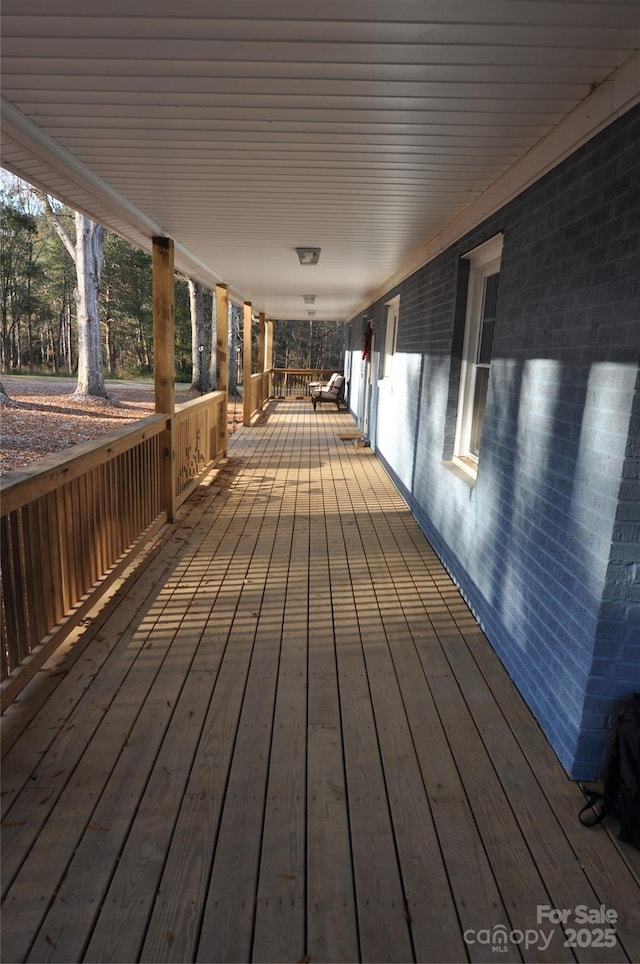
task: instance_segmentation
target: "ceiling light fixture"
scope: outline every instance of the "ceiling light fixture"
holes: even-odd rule
[[[303,299],[305,304],[314,304],[316,299],[316,295],[303,295]]]
[[[297,247],[296,249],[301,265],[314,265],[318,263],[321,249],[319,248],[315,248]]]
[[[316,315],[316,311],[314,310],[312,311],[308,311],[307,313],[309,317],[312,317]]]

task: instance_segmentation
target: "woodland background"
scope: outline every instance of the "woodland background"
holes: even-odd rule
[[[75,291],[77,286],[75,266],[53,224],[44,202],[28,184],[2,171],[0,182],[0,297],[1,301],[0,370],[3,375],[19,373],[73,375],[78,367],[78,333]],[[108,231],[104,235],[104,253],[99,294],[102,365],[105,379],[127,379],[151,376],[153,369],[152,283],[151,256]],[[176,275],[175,302],[175,378],[206,391],[215,387],[215,372],[212,367],[210,320],[214,301],[212,291],[197,285],[184,276]],[[311,319],[307,322],[274,321],[274,367],[337,368],[342,366],[343,326],[339,323]],[[236,380],[242,376],[242,307],[231,303],[227,323],[229,336],[230,394],[236,391]],[[64,229],[73,237],[75,212],[48,198]],[[198,300],[202,318],[196,323],[193,307]]]

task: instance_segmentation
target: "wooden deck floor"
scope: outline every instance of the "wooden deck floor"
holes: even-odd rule
[[[226,465],[209,477],[179,513],[178,523],[146,556],[53,667],[43,671],[3,717],[3,961],[175,962],[264,961],[640,961],[638,853],[618,846],[602,828],[587,830],[576,821],[582,792],[565,775],[457,592],[373,453],[336,436],[355,429],[349,415],[301,402],[273,403],[267,418],[234,436]],[[619,917],[614,947],[598,925],[576,923],[579,906],[613,909]],[[537,915],[544,906],[569,911],[579,947],[566,947],[562,929]]]

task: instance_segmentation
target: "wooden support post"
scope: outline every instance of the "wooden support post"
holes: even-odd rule
[[[169,424],[161,437],[162,466],[161,471],[161,489],[162,507],[168,514],[169,521],[173,520],[176,503],[174,424],[175,401],[174,374],[175,363],[174,298],[175,277],[174,272],[174,244],[172,238],[154,237],[152,246],[154,361],[155,412],[168,415]]]
[[[243,422],[244,426],[249,426],[251,422],[252,408],[251,376],[252,372],[252,302],[244,302],[243,331]]]
[[[267,393],[267,397],[272,396],[273,386],[273,376],[272,372],[273,366],[273,319],[268,319],[266,323],[265,342],[265,368],[268,373]]]
[[[257,368],[260,375],[259,392],[259,406],[261,411],[268,397],[265,385],[265,313],[260,311],[259,316],[258,341],[258,347]]]
[[[263,373],[265,369],[265,313],[260,311],[259,318],[258,341],[258,372]]]
[[[229,376],[228,341],[228,286],[224,284],[217,284],[215,293],[217,317],[216,342],[217,364],[217,390],[225,392],[222,423],[219,430],[219,435],[223,456],[227,456],[228,434],[228,425],[227,421]]]

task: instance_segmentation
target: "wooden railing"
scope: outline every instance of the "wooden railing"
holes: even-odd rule
[[[277,398],[298,397],[303,397],[310,394],[309,387],[310,383],[316,381],[326,382],[336,369],[281,369],[273,368],[272,373],[272,395]]]
[[[43,459],[0,480],[0,523],[2,573],[1,700],[3,707],[11,701],[131,561],[136,553],[170,517],[164,500],[163,473],[168,457],[167,439],[173,439],[175,504],[184,500],[202,475],[223,453],[227,395],[218,391],[179,407],[174,417],[154,414],[130,427]]]
[[[249,410],[245,412],[245,421],[249,421],[252,417],[261,412],[264,406],[271,394],[271,370],[263,372],[255,373],[251,375],[249,390]]]
[[[248,393],[244,395],[244,424],[249,425],[254,416],[260,412],[269,398],[301,398],[309,395],[311,382],[328,380],[335,369],[280,369],[274,368],[267,371],[251,374]]]
[[[213,392],[177,407],[175,418],[175,441],[176,463],[175,469],[176,491],[176,501],[178,506],[189,496],[202,474],[223,452],[225,436],[224,431],[227,417],[226,404],[226,394],[222,392]]]

